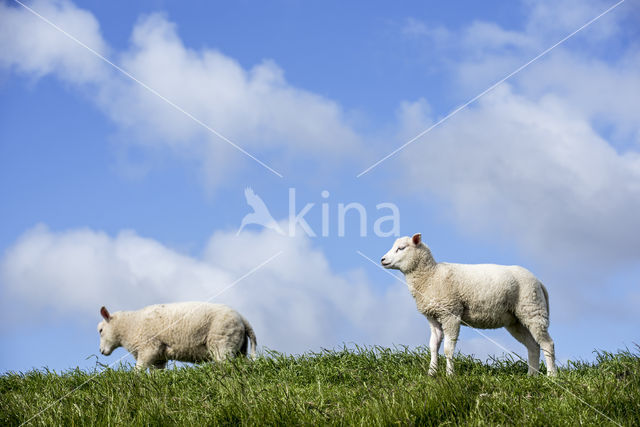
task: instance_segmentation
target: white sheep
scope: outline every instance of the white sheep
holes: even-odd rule
[[[466,264],[436,263],[430,250],[421,240],[420,233],[413,236],[397,238],[393,246],[380,261],[385,268],[400,270],[405,276],[410,291],[416,301],[418,310],[428,319],[431,330],[430,344],[431,358],[429,374],[435,375],[437,367],[437,356],[444,333],[444,350],[447,362],[447,374],[453,374],[453,356],[461,324],[472,327],[486,329],[504,327],[528,349],[528,373],[532,375],[538,372],[541,347],[546,360],[548,376],[556,376],[554,344],[548,332],[549,318],[549,300],[547,290],[534,275],[523,267],[488,264],[470,265]]]
[[[102,354],[109,355],[121,345],[135,357],[137,369],[155,368],[164,369],[168,360],[174,360],[194,363],[213,360],[218,361],[241,354],[247,355],[247,336],[251,342],[251,356],[255,357],[256,337],[250,324],[236,311],[225,305],[201,302],[184,302],[178,303],[152,305],[136,311],[121,311],[110,314],[104,306],[99,310],[104,320],[97,325],[100,336],[100,350]]]

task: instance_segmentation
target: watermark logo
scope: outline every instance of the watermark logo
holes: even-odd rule
[[[301,230],[310,237],[317,237],[318,235],[315,230],[309,223],[305,217],[315,208],[316,202],[308,202],[299,210],[297,209],[296,188],[289,188],[288,199],[288,226],[282,226],[274,219],[262,198],[255,193],[251,188],[245,188],[245,196],[247,203],[253,210],[242,219],[237,235],[250,223],[274,230],[279,234],[293,237]],[[366,237],[369,232],[369,216],[365,206],[358,202],[340,203],[334,208],[329,200],[330,193],[326,189],[319,194],[323,200],[320,204],[320,235],[327,238],[333,233],[339,237],[344,237],[347,233],[347,217],[358,220],[357,227],[360,237]],[[400,236],[400,213],[396,204],[388,202],[376,204],[376,218],[373,224],[373,234],[380,237]],[[337,228],[331,224],[337,221]],[[353,220],[348,223],[353,225]]]
[[[253,208],[253,212],[245,215],[238,230],[236,235],[239,235],[246,225],[251,224],[256,224],[274,230],[279,234],[284,235],[284,233],[279,225],[275,220],[264,202],[249,186],[244,192],[246,201],[249,206]]]

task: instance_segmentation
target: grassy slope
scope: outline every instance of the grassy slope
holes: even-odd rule
[[[0,425],[19,425],[79,386],[77,390],[39,415],[31,423],[44,425],[105,424],[306,424],[329,423],[373,425],[398,423],[402,424],[547,425],[616,425],[588,405],[623,425],[640,425],[640,356],[629,352],[614,354],[600,353],[595,364],[570,363],[555,382],[543,376],[527,377],[525,363],[502,360],[485,363],[466,357],[456,358],[457,375],[448,379],[441,370],[437,378],[427,377],[428,351],[393,351],[386,349],[328,352],[293,357],[275,354],[252,362],[242,359],[218,365],[210,364],[142,374],[126,370],[108,370],[92,373],[77,370],[60,374],[38,371],[0,376]]]

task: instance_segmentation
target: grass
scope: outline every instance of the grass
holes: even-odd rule
[[[542,376],[528,377],[526,363],[510,359],[495,359],[484,363],[471,357],[457,356],[455,363],[457,376],[447,378],[441,370],[436,378],[426,376],[430,356],[427,350],[404,351],[381,348],[356,348],[294,356],[272,353],[253,362],[242,358],[225,363],[183,367],[149,373],[140,373],[124,368],[88,372],[77,369],[58,374],[45,369],[16,374],[10,373],[0,376],[0,425],[18,425],[27,421],[35,425],[158,425],[283,424],[290,425],[333,424],[384,425],[396,424],[460,425],[640,425],[640,356],[630,351],[615,353],[598,352],[594,363],[570,362],[555,381]]]

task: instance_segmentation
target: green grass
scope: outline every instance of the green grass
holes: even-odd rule
[[[542,376],[527,377],[525,362],[507,359],[493,360],[486,363],[463,356],[456,357],[456,377],[446,377],[443,372],[444,360],[440,361],[441,370],[436,378],[427,377],[429,354],[426,350],[406,351],[377,348],[337,351],[291,356],[274,353],[254,361],[239,359],[226,363],[184,367],[150,373],[140,373],[123,368],[89,372],[75,370],[62,373],[35,370],[22,374],[11,373],[0,376],[0,425],[16,425],[29,421],[36,425],[153,425],[285,424],[290,425],[331,424],[386,425],[395,424],[522,425],[640,425],[640,356],[627,350],[616,354],[599,352],[594,363],[570,362],[555,381]]]

